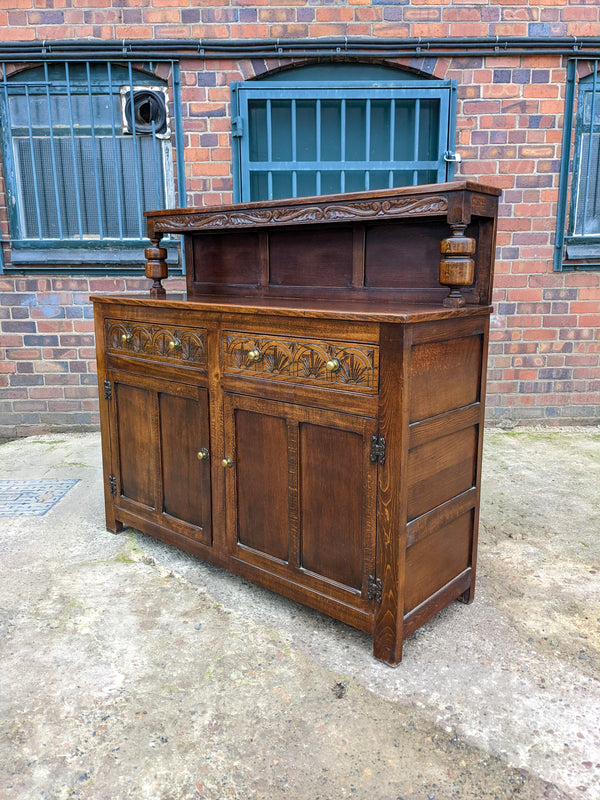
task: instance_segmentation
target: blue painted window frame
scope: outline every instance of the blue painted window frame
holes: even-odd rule
[[[571,59],[567,65],[567,78],[559,184],[559,189],[555,243],[554,271],[575,270],[600,270],[600,148],[600,59],[589,61],[592,74],[581,79],[577,85],[577,59]],[[595,196],[590,197],[590,177],[596,186]],[[590,217],[597,230],[586,230]],[[594,137],[598,138],[594,164]],[[586,137],[592,146],[586,145]],[[591,210],[590,203],[595,204]]]
[[[163,60],[170,68],[169,80],[157,76],[158,61],[142,65],[129,62],[101,61],[88,62],[50,61],[7,75],[7,64],[3,62],[0,80],[0,109],[1,139],[10,231],[11,265],[5,269],[0,258],[0,271],[27,273],[50,270],[54,272],[103,272],[140,270],[147,244],[145,220],[142,215],[151,196],[160,201],[158,207],[176,206],[173,169],[176,173],[178,194],[185,206],[185,177],[181,120],[180,76],[178,60]],[[136,179],[137,236],[132,235],[123,222],[125,196],[119,197],[117,171],[120,159],[128,156],[119,150],[118,141],[123,133],[122,111],[129,95],[120,97],[128,86],[131,91],[153,87],[168,92],[171,104],[170,125],[164,136],[158,137],[155,127],[143,138],[135,129],[135,119],[129,121]],[[97,211],[96,224],[86,222],[85,217],[91,207],[89,198],[84,200],[82,178],[86,158],[92,158]],[[116,196],[104,194],[107,179],[99,166],[97,142],[101,136],[108,141],[104,158],[113,161]],[[118,231],[103,230],[101,206],[118,205]],[[30,153],[29,165],[33,175],[21,178],[15,148],[19,141]],[[142,197],[139,186],[141,167],[152,162],[154,189]],[[36,175],[42,151],[47,150],[52,181]],[[25,199],[34,192],[37,223],[26,222]],[[164,239],[175,274],[179,258],[177,240]],[[71,196],[71,220],[76,217],[76,230],[61,216],[68,192]],[[46,202],[54,205],[54,213],[42,209],[40,191],[50,192]],[[24,99],[21,107],[13,105],[15,97]],[[171,137],[175,143],[175,165],[172,156]],[[71,174],[72,183],[65,184],[66,174]],[[146,152],[145,161],[140,157],[143,144]],[[97,236],[92,231],[94,225],[99,228]],[[54,222],[49,222],[48,213],[52,213]]]
[[[252,170],[276,173],[301,171],[298,160],[274,162],[268,158],[263,162],[250,161],[250,124],[249,105],[254,99],[267,102],[312,100],[359,101],[387,100],[391,102],[433,100],[439,103],[438,147],[434,157],[426,161],[412,160],[394,161],[390,158],[375,162],[370,158],[354,162],[346,162],[342,158],[334,163],[315,160],[313,168],[323,167],[351,171],[387,170],[391,173],[410,170],[414,173],[413,185],[420,182],[418,173],[435,172],[435,183],[452,180],[454,172],[453,160],[456,132],[456,82],[448,80],[420,80],[390,81],[313,81],[309,82],[270,80],[239,82],[231,84],[232,100],[234,167],[234,200],[239,201],[250,201],[257,198],[252,197],[250,175]],[[294,177],[291,196],[301,196],[301,192],[294,194],[296,182]],[[268,194],[272,195],[270,179]]]

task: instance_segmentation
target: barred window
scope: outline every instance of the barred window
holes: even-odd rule
[[[452,172],[455,126],[455,85],[449,81],[415,79],[411,76],[398,81],[399,73],[389,68],[374,67],[371,81],[369,66],[332,66],[317,68],[306,67],[279,74],[279,79],[249,81],[232,85],[234,101],[234,140],[237,144],[236,198],[244,201],[350,192],[438,182],[450,179]],[[317,74],[321,80],[300,80]]]
[[[44,264],[120,265],[124,263],[141,263],[146,230],[143,211],[175,206],[172,134],[173,101],[167,81],[127,64],[76,62],[47,64],[8,74],[5,64],[0,89],[0,108],[3,126],[3,150],[8,197],[13,267],[42,260]]]

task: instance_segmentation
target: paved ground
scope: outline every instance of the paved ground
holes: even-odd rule
[[[600,429],[568,431],[489,432],[487,436],[478,591],[473,606],[454,604],[407,641],[402,664],[394,670],[372,659],[370,638],[133,531],[114,536],[103,528],[99,435],[55,434],[0,445],[0,491],[11,508],[0,507],[0,800],[153,800],[255,800],[339,800],[448,800],[600,798]],[[49,480],[78,481],[75,485],[22,484]],[[27,516],[2,516],[12,509]]]

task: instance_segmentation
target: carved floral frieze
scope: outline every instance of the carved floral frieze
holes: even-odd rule
[[[163,326],[156,326],[132,322],[106,320],[106,338],[108,350],[117,354],[139,356],[146,358],[161,360],[166,359],[199,367],[206,367],[206,332],[200,329],[189,330]]]
[[[374,200],[340,202],[310,206],[282,206],[272,209],[248,209],[217,212],[213,214],[202,212],[178,213],[153,219],[153,227],[156,232],[175,232],[205,229],[218,229],[230,227],[246,227],[256,225],[303,223],[323,221],[354,221],[358,219],[375,219],[379,217],[409,217],[415,215],[423,216],[444,214],[449,204],[446,195],[428,195],[421,197],[402,197]]]

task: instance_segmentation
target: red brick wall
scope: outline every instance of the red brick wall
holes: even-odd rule
[[[145,279],[112,277],[71,278],[63,276],[36,278],[0,276],[0,438],[37,434],[55,430],[90,430],[99,427],[97,380],[95,358],[93,313],[89,298],[90,294],[146,291],[148,283]],[[184,288],[182,278],[166,283],[170,290],[180,291]]]
[[[599,6],[586,0],[518,0],[492,4],[485,0],[388,0],[319,0],[217,0],[200,4],[184,4],[174,0],[14,0],[9,9],[0,10],[0,41],[20,41],[95,38],[111,39],[194,38],[240,39],[311,38],[342,36],[392,38],[473,37],[598,36]]]
[[[488,417],[494,422],[600,422],[600,272],[554,273],[553,264],[565,83],[565,57],[558,55],[497,55],[483,57],[397,59],[394,63],[441,78],[454,78],[459,86],[457,149],[464,159],[456,174],[502,187],[488,385]],[[457,2],[350,0],[333,4],[297,0],[278,3],[243,0],[216,0],[209,5],[184,6],[171,0],[65,0],[61,6],[49,0],[18,0],[9,11],[0,11],[0,41],[97,38],[259,38],[269,42],[276,38],[361,37],[407,37],[600,36],[600,6],[579,0],[501,4]],[[145,279],[51,276],[38,277],[0,275],[0,435],[20,435],[52,428],[93,428],[98,424],[89,292],[146,290]],[[190,205],[214,204],[231,200],[232,170],[229,84],[286,65],[289,61],[190,59],[181,62],[187,198]],[[0,222],[4,239],[9,234],[5,217]],[[169,283],[181,289],[181,279]]]

